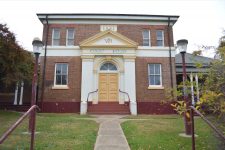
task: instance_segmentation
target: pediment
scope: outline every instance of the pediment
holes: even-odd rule
[[[130,39],[118,33],[118,32],[108,30],[106,31],[105,31],[98,33],[95,35],[85,40],[80,43],[80,47],[81,49],[86,48],[129,48],[136,49],[138,45],[139,44]]]

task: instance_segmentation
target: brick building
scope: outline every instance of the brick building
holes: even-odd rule
[[[141,113],[171,113],[173,111],[169,104],[162,105],[161,101],[166,99],[165,90],[176,86],[175,63],[175,49],[173,43],[173,32],[172,28],[179,16],[115,14],[36,14],[43,25],[43,40],[46,46],[41,54],[41,73],[42,85],[40,89],[39,98],[38,102],[40,103],[44,112],[80,112],[81,114],[92,113],[130,113],[134,115]]]

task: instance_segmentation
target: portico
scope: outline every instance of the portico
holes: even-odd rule
[[[88,102],[91,102],[96,105],[100,102],[118,102],[119,104],[123,104],[129,101],[128,96],[123,93],[120,93],[119,90],[124,91],[128,93],[130,98],[130,110],[131,114],[135,115],[137,114],[136,97],[135,71],[135,65],[136,51],[138,44],[135,42],[118,33],[113,31],[108,30],[99,33],[95,35],[80,43],[81,54],[82,62],[82,72],[81,95],[81,107],[80,111],[82,115],[87,113]],[[99,91],[91,94],[87,101],[88,93],[97,90]]]

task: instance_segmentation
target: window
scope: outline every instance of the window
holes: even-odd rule
[[[117,69],[115,65],[111,63],[107,63],[103,64],[100,68],[101,71],[116,71]]]
[[[68,64],[64,63],[57,63],[55,66],[55,85],[67,85],[68,83]]]
[[[162,85],[162,81],[161,68],[161,64],[148,64],[148,71],[149,85],[152,86],[158,86]]]
[[[164,46],[164,32],[162,30],[158,30],[156,31],[157,39],[157,46]]]
[[[66,45],[69,46],[73,46],[74,44],[74,29],[70,28],[71,29],[67,29],[67,34]]]
[[[145,30],[142,32],[143,38],[143,46],[151,46],[150,35],[150,30]]]
[[[58,28],[54,28],[52,31],[52,45],[55,46],[59,46],[60,44],[60,29]]]

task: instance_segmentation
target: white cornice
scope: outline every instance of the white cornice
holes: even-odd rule
[[[48,18],[49,23],[66,23],[70,22],[72,23],[76,22],[91,23],[98,22],[96,23],[102,22],[106,22],[104,23],[110,22],[110,24],[117,24],[122,22],[125,23],[130,23],[134,24],[134,23],[138,24],[142,23],[146,24],[147,22],[156,23],[154,22],[161,23],[166,23],[170,22],[173,24],[176,22],[179,17],[180,16],[176,16],[158,15],[151,15],[125,14],[37,14],[38,17],[42,23],[45,23],[46,18]]]

